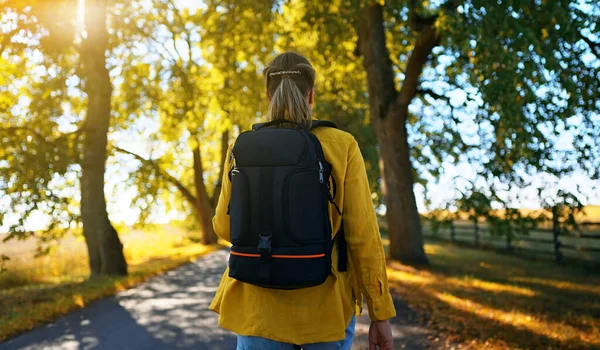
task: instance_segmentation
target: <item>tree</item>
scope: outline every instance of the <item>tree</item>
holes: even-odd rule
[[[459,199],[457,205],[460,211],[467,213],[469,220],[473,222],[474,230],[475,244],[479,245],[480,241],[479,226],[479,221],[489,218],[492,210],[491,203],[491,199],[481,191],[477,190],[472,190],[470,194],[466,195]]]
[[[282,51],[296,51],[306,56],[316,70],[314,118],[333,120],[340,129],[351,133],[359,144],[365,163],[374,201],[377,206],[382,204],[377,140],[369,123],[368,107],[369,103],[366,87],[366,74],[361,68],[353,52],[348,49],[354,47],[356,38],[344,31],[348,19],[335,12],[314,12],[310,6],[300,1],[285,2],[280,11],[281,15],[276,17],[275,24],[277,35],[276,47]],[[325,31],[314,23],[327,23],[330,29]],[[337,45],[330,45],[334,40]]]
[[[107,154],[107,141],[111,111],[111,102],[112,86],[106,64],[107,29],[106,24],[107,0],[85,0],[85,29],[88,37],[83,38],[80,49],[80,55],[83,67],[83,74],[85,81],[85,90],[88,97],[86,117],[83,126],[83,141],[81,165],[82,170],[81,181],[81,217],[83,225],[83,233],[86,239],[92,276],[96,274],[127,274],[127,265],[123,253],[123,248],[116,231],[108,219],[104,189],[104,178]]]
[[[169,197],[172,192],[168,188],[175,188],[183,210],[192,212],[202,232],[201,241],[205,244],[216,243],[216,236],[212,227],[212,218],[220,191],[223,172],[228,170],[223,164],[229,145],[230,136],[235,128],[246,128],[260,116],[260,106],[264,104],[264,87],[259,73],[260,65],[273,50],[273,34],[268,31],[273,5],[265,2],[207,1],[203,9],[179,8],[173,0],[163,0],[152,3],[132,2],[122,10],[122,22],[117,24],[115,42],[123,40],[127,43],[119,58],[122,82],[118,88],[122,92],[115,106],[117,112],[116,127],[126,129],[132,121],[143,117],[157,120],[161,129],[150,144],[170,150],[148,157],[116,146],[115,150],[131,155],[141,163],[131,178],[139,191],[138,200],[148,198],[141,201],[145,214],[161,195]],[[136,53],[138,43],[144,43],[146,52]]]
[[[422,230],[413,189],[414,180],[410,158],[406,122],[408,118],[408,106],[416,95],[419,77],[431,51],[436,44],[438,39],[432,23],[424,24],[407,64],[406,75],[401,89],[397,92],[392,63],[386,44],[384,25],[383,7],[379,5],[369,5],[358,25],[359,50],[364,59],[364,64],[368,79],[371,120],[380,145],[380,155],[383,161],[381,171],[385,181],[384,195],[385,199],[390,239],[390,255],[399,260],[415,264],[428,264],[423,247]]]
[[[119,238],[108,218],[104,195],[104,177],[108,126],[110,115],[111,84],[106,66],[106,1],[90,0],[85,2],[85,28],[87,35],[81,36],[75,31],[76,1],[43,1],[2,3],[2,13],[12,20],[2,48],[11,63],[32,69],[36,55],[40,56],[40,76],[5,70],[4,74],[33,83],[29,91],[24,89],[26,100],[16,100],[20,108],[5,108],[9,112],[3,121],[3,153],[7,154],[0,178],[1,190],[11,197],[10,209],[2,211],[21,217],[9,227],[10,235],[5,239],[22,238],[39,234],[27,230],[26,226],[33,213],[43,212],[52,218],[42,238],[47,241],[57,238],[68,228],[74,228],[80,218],[88,249],[91,277],[103,274],[127,274],[127,267]],[[81,168],[81,209],[78,213],[71,195],[74,185],[73,177]],[[87,100],[83,99],[78,90],[87,94]],[[10,95],[12,88],[4,93],[5,98]],[[69,132],[61,131],[65,128],[76,130]],[[83,110],[86,117],[78,119]]]
[[[584,206],[581,201],[580,197],[585,197],[575,191],[571,191],[563,189],[554,189],[550,187],[537,189],[544,212],[541,217],[552,222],[552,228],[555,256],[556,261],[560,261],[563,255],[560,249],[561,245],[559,238],[562,235],[566,235],[571,234],[580,229],[579,221],[585,215]]]
[[[507,243],[507,248],[512,250],[511,242],[519,235],[528,235],[530,231],[536,228],[540,218],[536,217],[529,213],[524,213],[522,209],[507,207],[501,212],[491,212],[486,218],[490,235],[495,236],[504,237]]]
[[[411,1],[364,1],[321,2],[305,0],[309,22],[323,32],[337,34],[335,42],[331,35],[319,36],[318,40],[326,40],[331,48],[342,36],[344,42],[355,33],[357,43],[353,49],[362,57],[367,76],[370,105],[370,119],[379,143],[384,197],[390,231],[390,256],[405,262],[419,264],[427,262],[422,246],[423,240],[413,189],[414,182],[427,174],[435,177],[444,171],[439,166],[444,160],[468,162],[479,165],[478,173],[492,186],[499,180],[504,183],[521,182],[524,174],[582,168],[596,178],[600,175],[594,160],[600,159],[600,131],[595,127],[599,86],[598,43],[594,41],[600,10],[596,2],[558,1],[521,2],[501,1],[490,7],[488,2],[475,0],[450,0],[438,2]],[[557,135],[566,130],[578,135],[571,151],[558,149]],[[331,23],[321,20],[333,14],[344,19]],[[471,124],[476,126],[476,132],[464,132]]]

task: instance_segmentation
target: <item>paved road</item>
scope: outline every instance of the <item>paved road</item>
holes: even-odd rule
[[[82,309],[73,312],[47,325],[0,344],[0,350],[27,349],[140,349],[171,349],[182,348],[205,349],[235,349],[236,340],[233,334],[220,328],[217,323],[217,315],[207,309],[214,294],[226,265],[228,255],[228,251],[218,251],[160,276],[154,278],[139,286],[102,300],[93,303]],[[396,348],[418,349],[427,348],[429,331],[413,324],[414,315],[399,301],[396,305],[399,317],[393,320],[396,340]],[[364,315],[359,318],[356,331],[357,337],[352,349],[367,349],[368,316]]]

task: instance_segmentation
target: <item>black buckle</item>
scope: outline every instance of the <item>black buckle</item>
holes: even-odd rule
[[[272,237],[271,233],[261,233],[260,235],[259,233],[259,238],[258,251],[261,256],[261,258],[265,259],[270,259],[271,257],[271,237]]]

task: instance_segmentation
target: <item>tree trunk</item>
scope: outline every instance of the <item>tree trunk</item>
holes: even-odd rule
[[[222,186],[222,181],[224,172],[229,170],[228,165],[224,163],[227,156],[227,152],[229,148],[229,130],[227,130],[222,133],[221,148],[221,167],[217,181],[218,181],[212,196],[211,201],[213,208],[216,208],[221,190]]]
[[[406,125],[409,104],[416,95],[420,75],[431,51],[438,41],[433,24],[426,25],[422,28],[414,49],[408,61],[406,74],[400,92],[396,90],[392,63],[386,46],[383,22],[383,10],[381,5],[372,5],[367,7],[361,17],[357,31],[359,36],[359,49],[363,57],[367,74],[371,119],[380,147],[380,167],[384,183],[383,188],[384,199],[387,209],[387,215],[390,244],[390,256],[405,263],[418,265],[429,263],[423,248],[423,237],[420,219],[413,190],[414,183]]]
[[[554,206],[551,210],[552,210],[552,219],[553,227],[552,227],[555,258],[556,262],[560,262],[562,259],[562,253],[560,249],[562,244],[559,239],[560,231],[561,231],[558,211],[558,207]]]
[[[104,191],[104,177],[107,152],[107,135],[109,127],[111,95],[112,90],[105,55],[107,38],[106,23],[106,1],[100,0],[86,0],[85,21],[87,37],[82,43],[80,54],[84,69],[86,90],[88,97],[88,103],[83,135],[83,151],[81,185],[81,212],[84,235],[88,249],[90,269],[92,277],[105,274],[118,275],[127,274],[127,266],[123,253],[122,246],[116,231],[111,224],[107,215]]]
[[[202,232],[201,239],[201,243],[206,245],[217,243],[217,237],[214,231],[212,223],[212,219],[215,213],[214,209],[205,187],[203,176],[203,170],[201,154],[199,144],[197,143],[193,151],[193,161],[196,192],[196,203],[195,207]]]
[[[479,228],[478,218],[476,218],[474,222],[474,242],[475,246],[479,246],[480,245],[480,241]]]

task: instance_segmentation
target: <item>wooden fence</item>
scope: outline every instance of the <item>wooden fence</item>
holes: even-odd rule
[[[529,235],[520,235],[512,238],[508,237],[491,235],[488,228],[480,223],[476,225],[467,221],[455,221],[449,227],[441,228],[436,234],[425,228],[425,237],[430,237],[448,240],[457,243],[464,243],[480,247],[490,247],[510,252],[539,256],[544,256],[560,262],[564,260],[583,260],[595,263],[600,263],[600,222],[581,222],[579,229],[568,234],[563,233],[556,229],[541,227],[530,231]]]

